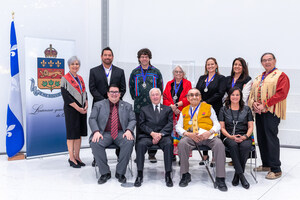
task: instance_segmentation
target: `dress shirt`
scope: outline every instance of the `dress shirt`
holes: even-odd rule
[[[109,101],[110,111],[108,120],[106,125],[105,132],[110,132],[111,130],[111,126],[112,112],[114,105],[116,105],[117,109],[118,112],[119,108],[118,110],[119,106],[119,102],[115,103],[117,104],[113,104],[113,103]],[[118,120],[118,130],[122,130],[122,128],[119,117],[119,113],[117,112]]]
[[[103,67],[107,76],[108,72],[109,74],[107,77],[107,82],[109,86],[110,84],[110,80],[112,72],[112,66],[109,66],[111,67],[107,69],[107,68],[103,66]],[[111,70],[110,71],[110,69],[111,69]]]
[[[212,107],[211,105],[211,114],[210,119],[211,119],[213,123],[213,127],[210,129],[217,133],[218,132],[220,131],[220,124],[217,117],[215,112],[213,108]],[[181,136],[183,136],[183,133],[187,131],[183,129],[183,117],[181,112],[180,115],[180,116],[176,126],[176,132]],[[201,105],[200,105],[195,114],[197,114],[198,117],[198,112]],[[191,117],[191,113],[189,113],[190,115]],[[194,109],[193,110],[194,112]]]
[[[159,113],[160,113],[160,104],[161,103],[157,104]],[[156,107],[156,105],[152,103],[154,111],[155,111]]]

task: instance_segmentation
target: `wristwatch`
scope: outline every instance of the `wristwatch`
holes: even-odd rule
[[[175,103],[175,105],[178,109],[178,103]]]

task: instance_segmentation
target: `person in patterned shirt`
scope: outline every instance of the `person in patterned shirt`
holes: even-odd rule
[[[141,131],[139,123],[139,117],[141,108],[152,103],[149,96],[149,91],[153,88],[159,88],[163,93],[163,79],[161,73],[158,69],[151,65],[150,60],[152,59],[152,55],[151,51],[147,48],[140,49],[137,54],[137,57],[140,65],[132,71],[130,76],[129,83],[130,94],[134,102],[134,110],[136,117],[137,122],[136,127],[136,143],[139,139],[139,135]],[[155,163],[156,161],[155,155],[157,150],[149,150],[148,153],[150,162]]]

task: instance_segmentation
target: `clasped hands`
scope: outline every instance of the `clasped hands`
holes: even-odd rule
[[[212,134],[208,131],[205,132],[200,135],[198,133],[190,132],[185,132],[184,135],[190,138],[197,143],[201,142],[199,141],[207,140],[211,135]]]
[[[265,109],[264,105],[262,103],[254,102],[253,105],[253,109],[255,113],[261,114]]]
[[[152,137],[153,138],[152,141],[153,144],[157,144],[160,140],[162,138],[162,134],[160,133],[155,132],[151,132],[150,134]]]
[[[235,141],[236,143],[240,143],[244,141],[243,136],[246,140],[246,137],[242,135],[238,135],[240,134],[236,135],[233,135],[229,138]]]

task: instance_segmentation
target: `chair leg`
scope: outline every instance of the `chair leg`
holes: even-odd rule
[[[96,179],[99,179],[99,173],[97,172],[99,172],[97,164],[96,164],[94,168],[95,168]]]
[[[206,162],[205,163],[205,167],[209,175],[209,176],[211,179],[213,183],[215,189],[217,186],[215,180],[212,175],[210,171],[208,165],[210,164]],[[203,160],[203,156],[199,147],[195,141],[195,145],[199,153],[202,160]]]
[[[132,156],[130,156],[130,160],[128,164],[128,169],[132,177],[133,177],[132,164]]]

